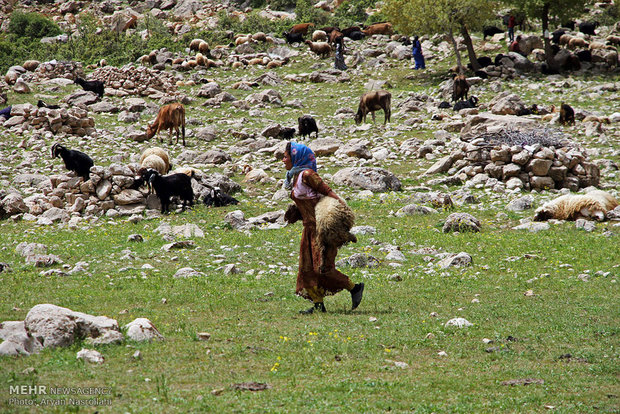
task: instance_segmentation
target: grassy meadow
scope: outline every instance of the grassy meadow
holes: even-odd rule
[[[180,88],[195,101],[187,107],[188,131],[208,123],[217,126],[218,140],[204,143],[188,134],[188,150],[203,151],[216,147],[227,151],[238,143],[230,131],[242,130],[258,135],[264,127],[275,122],[294,127],[299,115],[311,112],[319,121],[322,137],[369,139],[371,148],[385,147],[397,156],[383,160],[360,161],[346,157],[318,157],[319,173],[328,178],[343,167],[357,165],[380,166],[398,175],[404,190],[361,198],[358,188],[333,187],[349,201],[357,216],[356,224],[376,227],[376,234],[358,236],[358,242],[341,248],[338,259],[364,252],[380,260],[378,268],[340,268],[355,281],[367,284],[360,308],[352,312],[347,291],[326,299],[327,314],[298,315],[311,304],[294,295],[301,223],[279,229],[232,230],[223,218],[228,212],[241,208],[247,218],[286,207],[288,202],[271,199],[286,171],[269,153],[232,154],[233,162],[263,168],[275,181],[263,184],[245,184],[239,171],[231,178],[242,184],[241,205],[210,210],[199,203],[193,210],[131,224],[125,217],[83,220],[74,231],[65,225],[39,226],[27,221],[0,220],[0,261],[10,264],[12,271],[0,273],[0,321],[23,320],[32,306],[46,302],[90,314],[116,318],[121,326],[139,317],[149,318],[165,337],[165,342],[139,343],[127,340],[121,344],[95,347],[105,356],[105,364],[93,365],[76,360],[76,351],[89,346],[79,341],[69,348],[44,350],[36,356],[0,358],[0,412],[31,412],[182,413],[193,412],[360,413],[389,412],[442,413],[512,412],[611,413],[620,411],[619,330],[620,226],[601,222],[592,233],[577,229],[572,222],[552,224],[550,230],[535,233],[511,230],[534,211],[514,213],[504,207],[522,193],[495,193],[481,186],[467,188],[479,201],[429,215],[397,217],[393,213],[409,203],[414,192],[429,191],[421,174],[439,157],[449,153],[451,144],[425,160],[402,154],[397,149],[407,138],[432,139],[443,122],[430,120],[431,113],[397,114],[397,105],[413,93],[438,97],[438,86],[445,78],[451,59],[429,59],[427,72],[413,73],[408,62],[390,60],[379,69],[365,68],[350,70],[351,82],[331,84],[285,82],[275,88],[285,100],[300,99],[304,108],[266,106],[253,116],[226,103],[219,107],[205,107],[196,95],[200,85]],[[618,108],[618,92],[606,91],[600,97],[586,93],[598,85],[620,81],[618,71],[594,78],[585,73],[556,80],[557,86],[535,76],[499,81],[502,89],[519,93],[526,102],[547,105],[570,99],[573,106],[608,115]],[[26,167],[49,175],[65,172],[61,160],[49,160],[49,148],[56,138],[22,136],[0,129],[0,150],[5,161],[0,179],[7,183]],[[144,148],[155,143],[129,143],[116,116],[93,114],[101,136],[90,139],[64,137],[67,146],[88,151],[98,165],[134,161]],[[382,127],[383,114],[377,114],[378,124],[367,130],[355,128],[351,117],[333,116],[340,107],[354,109],[368,79],[388,80],[393,97],[393,120]],[[102,405],[85,407],[41,405],[43,396],[10,395],[11,385],[44,385],[50,387],[106,387]],[[87,271],[61,276],[27,264],[14,250],[21,241],[43,243],[66,264],[52,267],[66,272],[78,262],[88,262]],[[601,136],[587,137],[580,123],[564,132],[589,149],[592,157],[620,162],[618,127],[613,125]],[[172,225],[197,224],[205,233],[205,238],[193,238],[194,247],[166,252],[160,248],[168,242],[154,230],[164,221]],[[264,69],[252,68],[245,70],[211,70],[204,75],[241,99],[265,86],[246,91],[229,89],[236,80],[256,78]],[[483,223],[481,233],[444,234],[441,230],[446,217],[454,211],[471,213]],[[281,76],[331,67],[332,60],[321,61],[303,52],[276,72]],[[472,266],[440,270],[436,253],[463,251],[473,256]],[[35,102],[40,94],[60,98],[73,90],[34,85],[32,95],[9,94],[12,103]],[[386,261],[386,245],[398,245],[406,260],[398,263]],[[484,104],[495,95],[487,82],[471,88]],[[617,169],[603,170],[602,183],[612,188],[620,184]],[[175,280],[174,273],[187,266],[207,276]],[[264,391],[237,390],[233,385],[251,382],[269,385]],[[465,317],[473,326],[462,328],[444,327],[448,319]],[[9,404],[9,398],[34,399],[36,406]],[[533,194],[537,206],[557,194]],[[454,193],[462,186],[436,186],[429,189]],[[174,159],[184,149],[164,143]],[[239,273],[225,274],[222,267],[234,263]],[[143,235],[143,244],[127,241],[131,234]],[[504,385],[503,381],[530,380],[531,384]],[[207,166],[204,172],[222,172],[222,166]],[[138,127],[153,119],[145,112]],[[211,334],[208,340],[198,340],[202,332]],[[122,98],[105,96],[118,104]],[[131,357],[139,349],[141,360]]]

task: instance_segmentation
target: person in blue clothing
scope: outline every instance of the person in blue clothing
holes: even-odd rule
[[[412,52],[413,58],[415,62],[415,66],[414,69],[425,69],[425,60],[422,51],[421,43],[419,40],[418,36],[415,36],[413,41],[412,44]]]

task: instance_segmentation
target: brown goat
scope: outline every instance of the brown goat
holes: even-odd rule
[[[183,141],[183,146],[186,146],[185,137],[185,109],[183,105],[179,103],[172,103],[161,107],[155,120],[152,125],[147,125],[147,139],[150,139],[159,133],[163,129],[169,129],[169,144],[172,144],[172,130],[174,127],[177,137],[176,142],[178,145],[179,137],[179,126],[181,126]],[[164,141],[160,136],[160,142]]]
[[[467,100],[467,96],[469,88],[469,85],[464,75],[456,75],[454,78],[453,87],[452,100],[455,102],[459,100]]]
[[[294,25],[293,25],[289,31],[289,33],[299,33],[305,36],[307,34],[309,27],[314,26],[314,23],[302,23]]]
[[[328,43],[331,45],[333,45],[339,41],[339,40],[344,38],[344,36],[341,32],[337,30],[334,30],[330,32],[328,36]]]
[[[309,46],[310,50],[320,57],[324,58],[329,56],[332,50],[330,46],[327,42],[313,42],[308,40],[304,42]]]
[[[365,29],[361,30],[366,36],[369,36],[377,34],[381,34],[391,36],[393,33],[393,28],[391,23],[388,22],[384,23],[379,23],[373,24],[369,26]]]
[[[390,121],[391,111],[391,93],[384,90],[377,91],[371,91],[364,93],[360,99],[360,103],[355,118],[356,124],[360,124],[362,121],[366,122],[366,116],[370,111],[374,124],[375,122],[375,111],[382,109],[384,112],[384,125]]]

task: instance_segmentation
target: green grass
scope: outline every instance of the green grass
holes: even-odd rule
[[[77,311],[116,318],[121,326],[138,317],[148,317],[167,339],[161,342],[97,346],[107,362],[97,367],[75,360],[76,352],[89,345],[79,342],[68,348],[48,350],[29,357],[0,357],[0,412],[141,412],[145,413],[196,412],[414,412],[418,413],[549,412],[545,405],[555,406],[554,412],[601,413],[620,411],[618,330],[619,226],[601,222],[591,234],[575,229],[574,223],[554,224],[549,231],[534,233],[510,230],[533,212],[507,213],[507,218],[495,217],[514,196],[471,189],[481,202],[426,216],[398,218],[391,214],[410,202],[411,190],[359,200],[356,189],[333,187],[348,199],[357,216],[357,224],[375,226],[378,234],[359,236],[359,242],[342,248],[338,258],[364,252],[379,258],[381,266],[370,269],[340,268],[355,281],[367,284],[362,305],[352,313],[347,291],[326,299],[328,313],[303,317],[297,313],[310,305],[294,295],[301,224],[278,229],[237,232],[225,224],[224,215],[239,207],[248,218],[286,206],[287,202],[269,202],[277,184],[242,184],[241,206],[210,210],[199,204],[194,210],[133,224],[122,218],[83,221],[77,230],[10,220],[0,221],[0,261],[10,263],[13,272],[0,273],[0,320],[23,320],[32,305],[51,303]],[[390,169],[408,187],[425,185],[427,178],[419,175],[435,161],[400,155],[397,147],[408,138],[431,139],[442,124],[428,121],[430,113],[407,114],[425,120],[421,125],[407,129],[395,116],[388,127],[378,126],[364,132],[350,130],[352,119],[340,120],[332,116],[339,107],[355,108],[368,78],[390,80],[394,107],[411,92],[435,95],[451,61],[429,61],[430,69],[407,80],[409,62],[390,62],[391,67],[380,73],[367,69],[351,74],[352,82],[334,85],[287,82],[277,89],[284,101],[299,98],[305,108],[265,106],[260,117],[224,104],[220,108],[202,107],[197,86],[182,89],[196,100],[187,107],[188,117],[199,120],[192,130],[207,122],[216,125],[219,139],[208,143],[188,138],[188,150],[203,151],[216,147],[227,149],[237,143],[229,131],[241,129],[256,133],[273,122],[292,127],[302,113],[313,113],[322,126],[321,135],[343,139],[366,138],[397,153],[399,158],[369,164]],[[95,407],[19,408],[7,399],[31,397],[9,395],[10,386],[35,384],[51,387],[109,387],[111,405]],[[43,243],[70,268],[80,260],[89,264],[87,273],[45,276],[15,253],[15,247],[22,241]],[[127,142],[115,135],[115,140],[128,148],[111,145],[104,136],[86,142],[76,137],[65,137],[68,147],[86,147],[99,165],[109,165],[110,156],[136,156],[145,145]],[[160,248],[168,242],[154,231],[162,221],[175,225],[195,222],[207,235],[195,240],[195,248],[165,252]],[[583,95],[582,87],[552,92],[525,89],[525,79],[504,80],[502,89],[521,93],[527,102],[547,105]],[[18,144],[31,138],[2,130],[0,149],[5,157],[1,179],[10,182],[26,158]],[[600,156],[619,163],[617,129],[612,126],[606,144],[586,137],[580,125],[566,129],[577,142],[600,151]],[[482,221],[481,233],[442,234],[442,223],[452,211],[468,212]],[[253,67],[245,71],[210,71],[206,74],[239,99],[268,86],[248,92],[229,88],[242,77],[253,79],[264,71]],[[468,252],[474,264],[466,268],[438,269],[433,254],[416,254],[414,250],[431,247],[440,252]],[[248,159],[233,154],[234,162],[268,166],[267,174],[280,180],[284,167],[267,155],[251,154]],[[45,174],[64,172],[59,159],[49,169],[48,150],[53,140],[44,137],[40,157],[30,161]],[[598,98],[584,96],[578,107],[606,113],[613,103],[613,91]],[[309,73],[317,60],[303,54],[276,73]],[[11,102],[36,102],[38,93],[64,96],[76,87],[54,92],[33,84],[33,95],[8,94]],[[320,173],[333,173],[350,164],[350,160],[319,156]],[[385,262],[384,244],[398,245],[407,259],[397,268]],[[111,132],[119,125],[116,116],[94,114],[97,129]],[[269,384],[271,388],[261,392],[235,391],[230,385],[250,381]],[[203,278],[173,279],[176,270],[189,266],[208,275]],[[475,325],[466,329],[445,328],[445,321],[462,316]],[[618,80],[617,72],[599,79],[581,79],[584,88]],[[495,95],[485,83],[471,89],[486,103]],[[502,381],[529,378],[544,380],[544,384],[505,386]],[[605,172],[603,183],[618,186],[618,173]],[[225,275],[220,267],[234,262],[241,273]],[[129,234],[142,234],[144,243],[127,242]],[[184,149],[166,144],[162,144],[176,157]],[[198,341],[198,332],[210,332],[210,340]],[[439,186],[433,190],[452,191],[460,188]],[[131,358],[136,349],[142,353],[141,361]],[[240,128],[229,126],[230,119],[240,121]],[[139,126],[152,119],[143,113]],[[231,178],[241,183],[244,176],[237,173]],[[586,282],[577,277],[584,272],[591,278]],[[390,281],[393,274],[401,275],[401,282]],[[401,369],[393,361],[409,364]]]

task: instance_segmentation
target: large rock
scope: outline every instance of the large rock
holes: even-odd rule
[[[367,159],[372,159],[372,154],[368,148],[369,142],[368,140],[360,139],[352,139],[343,145],[336,151],[336,155],[345,154],[350,157],[362,158]]]
[[[450,267],[457,267],[470,266],[473,260],[471,256],[465,252],[461,252],[457,254],[452,254],[446,257],[439,261],[437,265],[442,269],[446,269]]]
[[[140,191],[131,189],[124,189],[118,194],[114,195],[114,200],[116,204],[121,205],[127,205],[141,203],[145,201],[144,196]]]
[[[464,232],[479,232],[481,224],[480,221],[473,216],[467,213],[451,213],[447,218],[444,224],[443,228],[443,232],[446,233],[453,231]]]
[[[200,97],[210,98],[214,98],[214,97],[222,92],[221,87],[215,82],[211,82],[204,84],[199,90],[197,94]]]
[[[8,321],[0,323],[0,339],[4,341],[0,345],[0,355],[28,355],[39,352],[43,348],[40,343],[27,332],[23,321]]]
[[[145,318],[138,318],[123,327],[126,329],[126,333],[127,337],[133,340],[138,341],[150,341],[154,339],[163,340],[164,338],[163,336],[152,323],[151,321]]]
[[[93,92],[89,91],[79,90],[70,95],[65,99],[70,106],[85,105],[91,105],[97,102],[99,98],[99,96]]]
[[[116,320],[103,316],[94,316],[50,304],[41,304],[33,307],[28,313],[24,322],[26,331],[28,332],[45,347],[69,346],[73,344],[76,339],[82,339],[87,337],[91,337],[95,338],[104,334],[110,330],[119,331],[119,327]]]
[[[0,201],[0,218],[3,218],[5,216],[11,216],[17,214],[28,212],[28,208],[23,200],[23,197],[19,194],[15,193],[11,193],[5,197]]]
[[[491,100],[488,105],[490,107],[493,114],[506,115],[516,115],[520,113],[527,108],[525,104],[519,95],[507,91],[501,93]]]
[[[319,138],[309,143],[308,147],[309,146],[313,151],[316,155],[321,156],[326,155],[330,155],[334,153],[339,149],[343,142],[334,138]]]
[[[194,162],[203,164],[207,163],[218,164],[222,164],[228,161],[231,161],[231,156],[225,152],[217,149],[213,149],[198,155],[194,160]]]
[[[392,173],[382,168],[360,167],[345,168],[339,171],[332,177],[335,184],[350,186],[376,192],[397,191],[401,189],[401,184],[399,179]]]

